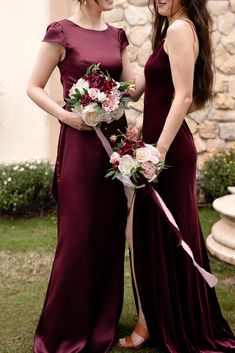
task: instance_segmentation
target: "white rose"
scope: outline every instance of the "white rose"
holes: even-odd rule
[[[102,111],[97,111],[97,107],[96,109],[97,104],[96,103],[92,103],[86,106],[85,106],[82,112],[82,118],[85,123],[89,126],[90,126],[94,127],[101,123],[102,119]]]
[[[88,105],[84,107],[82,112],[85,114],[91,112],[95,112],[97,110],[96,105],[97,107],[97,103],[92,103],[88,104]]]
[[[69,93],[70,98],[74,98],[72,97],[76,94],[75,89],[78,89],[81,95],[85,94],[84,93],[83,87],[84,88],[87,90],[89,89],[89,85],[87,81],[81,78],[76,82],[78,83],[73,84],[73,85],[70,90]]]
[[[83,88],[88,91],[89,87],[89,83],[85,80],[82,78],[80,78],[75,85],[75,89],[76,88],[81,92],[79,93],[84,94],[84,92]]]
[[[76,86],[74,83],[73,85],[69,91],[69,97],[72,98],[74,98],[72,97],[76,94],[75,90]]]
[[[103,92],[101,92],[99,93],[97,98],[98,102],[103,103],[106,99],[107,98],[105,93]]]
[[[140,147],[142,148],[138,148],[136,152],[136,160],[140,163],[142,163],[150,161],[151,155],[151,153],[149,149],[145,147]]]
[[[120,159],[118,168],[121,173],[127,176],[131,176],[131,170],[136,167],[136,161],[129,155],[125,155]]]
[[[148,144],[145,144],[146,148],[149,149],[150,153],[151,151],[151,156],[150,161],[154,164],[158,164],[160,160],[159,161],[160,155],[160,153],[157,148],[152,145]]]
[[[152,155],[150,159],[150,163],[151,162],[155,165],[159,163],[160,162],[159,158],[153,155]]]

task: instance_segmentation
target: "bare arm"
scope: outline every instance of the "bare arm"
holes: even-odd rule
[[[163,161],[170,146],[183,122],[186,114],[192,102],[193,87],[194,71],[194,67],[196,58],[194,42],[194,36],[192,30],[188,24],[183,21],[177,21],[169,27],[167,34],[167,47],[170,63],[175,93],[171,108],[168,115],[161,134],[157,143],[157,146],[162,155]]]
[[[65,48],[61,44],[53,43],[42,43],[39,53],[37,61],[28,84],[27,93],[30,98],[40,107],[47,112],[64,123],[69,125],[74,128],[80,130],[92,130],[92,128],[88,127],[78,115],[72,112],[67,111],[61,107],[48,95],[44,89],[47,82],[58,62],[64,58],[65,52]]]
[[[122,53],[123,69],[121,80],[124,81],[132,80],[135,85],[135,89],[130,92],[131,96],[131,97],[134,101],[138,101],[142,94],[143,94],[145,86],[145,80],[144,73],[137,74],[135,78],[134,75],[131,64],[129,60],[127,49],[125,48]]]

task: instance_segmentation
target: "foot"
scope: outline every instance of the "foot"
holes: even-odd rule
[[[148,340],[149,340],[150,336],[147,329],[142,326],[138,324],[137,324],[134,329],[131,335],[121,339],[119,339],[119,341],[118,345],[120,348],[137,350],[143,347]]]

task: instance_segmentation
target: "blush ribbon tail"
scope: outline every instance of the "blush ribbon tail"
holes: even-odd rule
[[[110,144],[107,139],[103,133],[100,128],[94,127],[94,129],[103,146],[107,153],[110,158],[113,152],[112,147],[111,148]]]
[[[183,239],[180,244],[186,253],[191,257],[193,264],[197,269],[203,277],[204,279],[211,288],[215,286],[218,282],[217,278],[197,264],[194,258],[193,252],[186,242]],[[124,189],[127,199],[128,203],[128,207],[131,208],[130,211],[127,223],[127,229],[129,233],[133,231],[132,227],[133,223],[134,203],[135,199],[134,195],[130,188],[124,185]],[[173,216],[170,211],[167,207],[165,203],[155,189],[153,189],[156,196],[163,210],[171,224],[178,230],[180,231],[178,226]],[[96,133],[108,155],[110,157],[113,152],[109,142],[103,133],[100,128],[94,128]]]
[[[202,268],[202,267],[198,265],[194,258],[193,252],[192,251],[188,244],[183,240],[182,240],[180,244],[186,253],[191,257],[193,264],[198,270],[201,274],[207,283],[211,288],[215,286],[218,282],[218,279],[209,272]],[[176,229],[180,231],[178,226],[172,214],[156,190],[153,189],[156,196],[159,201],[159,202],[169,221],[173,224]]]
[[[95,127],[94,129],[103,146],[107,153],[109,157],[112,155],[113,151],[111,147],[109,142],[103,133],[100,128]],[[128,208],[130,209],[132,203],[133,197],[133,193],[130,188],[124,185],[124,191],[127,198]]]

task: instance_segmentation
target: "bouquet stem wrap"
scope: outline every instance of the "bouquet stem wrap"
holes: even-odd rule
[[[215,286],[219,280],[209,272],[204,269],[195,261],[193,253],[191,249],[187,243],[183,240],[181,235],[180,245],[183,249],[190,257],[195,267],[203,277],[204,279],[211,288]],[[135,196],[128,186],[124,186],[125,193],[128,201],[128,206],[130,209],[130,211],[127,222],[126,232],[131,232],[132,234],[133,228],[133,216],[134,212]],[[172,214],[160,196],[155,189],[151,186],[160,205],[166,216],[168,220],[174,227],[178,232],[181,232]],[[96,133],[107,153],[110,158],[113,151],[108,141],[100,129],[101,128],[95,128]]]

